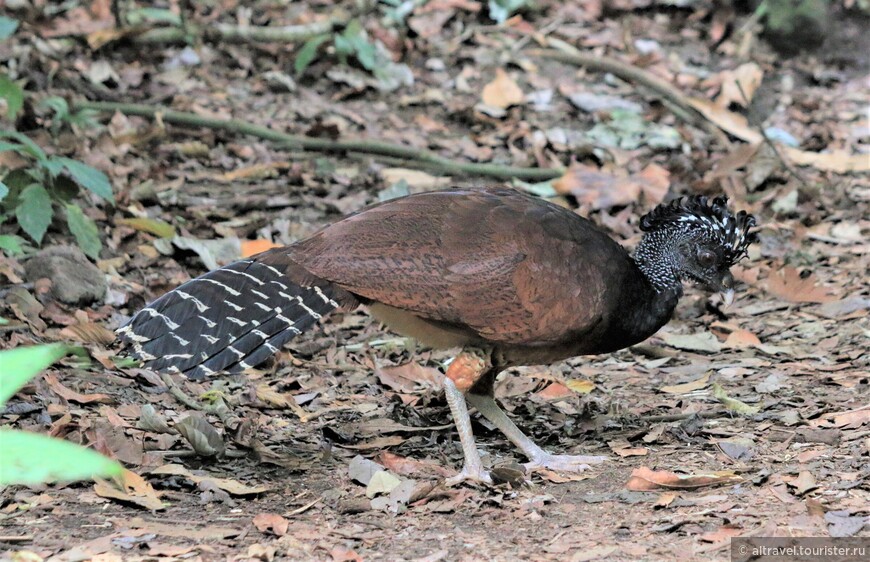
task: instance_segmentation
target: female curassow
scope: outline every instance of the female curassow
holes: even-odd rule
[[[574,356],[611,352],[645,340],[669,320],[682,292],[682,281],[693,281],[725,294],[726,302],[733,297],[731,266],[743,256],[753,239],[754,218],[744,212],[730,214],[724,198],[689,197],[658,206],[639,221],[645,233],[633,257],[591,222],[560,206],[508,189],[433,191],[380,203],[340,220],[302,241],[241,260],[187,282],[139,311],[118,333],[129,346],[132,355],[154,370],[180,372],[196,380],[221,371],[238,372],[257,365],[336,308],[352,309],[362,305],[392,329],[434,347],[462,349],[447,369],[444,381],[448,403],[457,426],[465,458],[464,468],[450,483],[466,480],[489,482],[474,442],[466,401],[503,432],[529,458],[528,469],[582,470],[603,457],[551,455],[536,445],[504,414],[492,397],[493,378],[506,367],[550,363]]]

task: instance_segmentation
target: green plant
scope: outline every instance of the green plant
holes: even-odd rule
[[[28,165],[8,172],[0,181],[0,224],[14,214],[20,227],[36,244],[40,244],[54,216],[55,205],[63,209],[68,227],[85,254],[96,260],[102,247],[97,226],[73,200],[81,187],[110,202],[114,202],[111,185],[106,175],[102,172],[74,159],[46,154],[38,145],[26,136],[16,131],[0,131],[0,151],[13,151],[28,161]],[[10,243],[8,237],[5,243],[7,251]],[[4,247],[4,242],[0,240],[0,248]]]
[[[95,119],[96,112],[87,109],[83,109],[73,112],[70,110],[69,105],[65,99],[58,96],[52,96],[44,99],[38,104],[38,108],[50,110],[53,113],[50,127],[52,134],[57,135],[61,130],[65,126],[72,128],[79,127],[94,127],[99,125]]]
[[[124,470],[120,464],[93,451],[69,442],[38,434],[0,427],[0,487],[12,484],[32,484],[89,479],[95,476],[107,477],[120,476]],[[80,354],[84,352],[79,348],[58,344],[50,344],[16,348],[0,352],[0,408],[28,381],[54,362],[69,354]]]
[[[18,225],[36,244],[40,244],[55,214],[55,208],[62,210],[69,229],[84,253],[96,260],[102,247],[97,226],[74,201],[81,187],[113,203],[112,187],[107,177],[103,172],[76,160],[48,154],[30,138],[15,130],[0,130],[0,152],[13,151],[27,163],[23,166],[12,170],[0,170],[0,226],[13,216]],[[58,97],[47,97],[38,106],[52,112],[51,129],[56,135],[63,126],[84,126],[93,124],[93,113],[85,110],[71,112],[66,101]],[[20,85],[4,73],[0,71],[0,99],[6,100],[6,118],[14,120],[23,106],[24,92]],[[1,234],[0,239],[0,250],[14,255],[23,253],[27,241],[14,234]],[[18,27],[18,22],[5,16],[0,16],[0,42],[12,35]]]
[[[355,61],[364,69],[374,76],[376,80],[374,86],[383,91],[392,91],[405,84],[413,83],[413,76],[408,66],[393,61],[381,41],[371,40],[359,20],[350,21],[340,33],[318,35],[306,41],[300,49],[294,62],[294,69],[297,76],[302,75],[316,58],[322,46],[332,39],[333,51],[341,64],[347,64],[351,61]]]

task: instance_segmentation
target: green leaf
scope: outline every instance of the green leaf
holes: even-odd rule
[[[176,234],[175,227],[165,221],[144,217],[134,217],[132,218],[126,218],[116,219],[115,224],[129,226],[137,230],[150,233],[162,238],[173,238]]]
[[[120,476],[124,470],[120,464],[91,450],[69,442],[39,434],[0,428],[0,487],[15,484],[31,485],[50,482],[83,480],[95,477],[105,477]]]
[[[62,344],[46,344],[48,345],[21,346],[8,350],[0,351],[0,406],[4,405],[12,395],[28,381],[59,359],[80,349],[75,347]]]
[[[297,77],[303,74],[310,64],[314,61],[320,46],[330,38],[329,34],[324,34],[313,37],[304,43],[302,47],[299,51],[294,62],[294,69]]]
[[[107,176],[103,172],[76,160],[59,156],[56,160],[61,162],[76,182],[95,194],[114,203],[112,188],[111,184]]]
[[[99,254],[102,246],[97,225],[90,217],[86,216],[78,206],[73,204],[66,204],[66,216],[68,225],[78,244],[85,254],[95,260],[99,259]]]
[[[23,134],[13,130],[4,130],[0,129],[0,138],[11,138],[23,145],[22,149],[35,158],[39,160],[44,160],[48,157],[43,150],[33,141],[30,138]]]
[[[21,228],[39,245],[51,222],[53,211],[49,194],[43,186],[38,184],[31,184],[19,194],[19,203],[15,210],[15,215]]]
[[[9,188],[1,180],[0,183],[0,201],[2,201],[7,196],[9,192]]]
[[[25,147],[20,144],[3,141],[0,141],[0,152],[8,151],[12,150],[21,153],[27,154]]]
[[[64,162],[58,157],[51,156],[43,160],[39,161],[39,165],[48,172],[52,178],[56,178],[63,170],[65,166]]]
[[[23,247],[24,239],[15,235],[0,235],[0,250],[4,251],[7,255],[14,256],[22,255],[24,252]]]
[[[0,41],[4,40],[10,37],[17,30],[19,23],[17,20],[4,16],[0,15]]]
[[[19,110],[23,107],[24,97],[22,88],[19,85],[4,74],[0,74],[0,98],[6,99],[7,107],[7,118],[14,120]]]

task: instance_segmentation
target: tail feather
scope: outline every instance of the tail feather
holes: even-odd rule
[[[181,372],[192,378],[199,379],[219,371],[238,372],[261,363],[292,338],[313,326],[319,319],[340,306],[356,306],[356,300],[350,293],[327,281],[313,276],[291,260],[284,249],[276,249],[246,260],[239,261],[189,281],[159,298],[138,313],[116,333],[126,343],[132,356],[144,361],[149,368],[159,371]]]

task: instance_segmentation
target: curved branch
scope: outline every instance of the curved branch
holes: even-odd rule
[[[526,181],[544,181],[560,177],[565,171],[560,168],[528,168],[504,166],[499,164],[462,162],[451,160],[430,151],[381,141],[365,139],[335,140],[283,133],[270,128],[235,119],[229,120],[205,117],[190,113],[175,111],[160,107],[128,103],[79,101],[73,104],[74,110],[87,109],[103,112],[118,112],[128,115],[154,118],[159,114],[163,122],[185,126],[207,128],[252,136],[273,142],[284,148],[333,153],[353,152],[404,159],[410,164],[419,163],[430,169],[453,175],[475,175],[506,180],[514,178]]]

